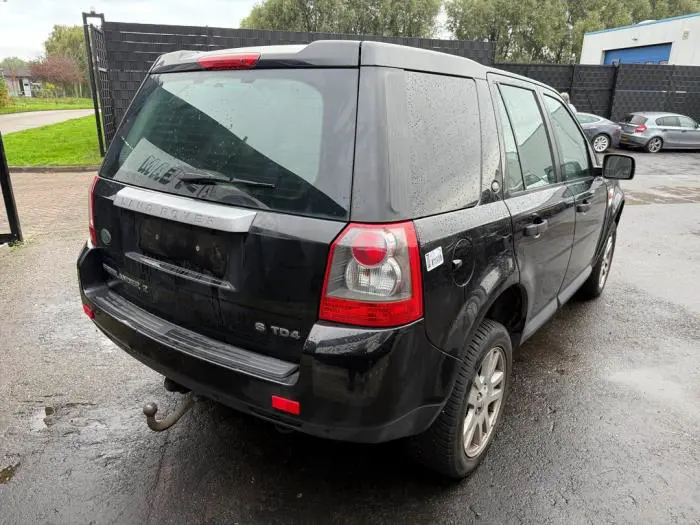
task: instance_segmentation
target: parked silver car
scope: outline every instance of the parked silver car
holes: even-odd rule
[[[598,153],[603,153],[611,147],[618,148],[621,131],[621,126],[618,124],[602,117],[588,113],[577,112],[575,115],[592,145],[594,150]]]
[[[620,144],[624,146],[643,147],[647,152],[655,153],[664,148],[675,149],[700,149],[700,125],[689,117],[673,113],[659,112],[636,112],[627,115],[621,123],[622,129]]]

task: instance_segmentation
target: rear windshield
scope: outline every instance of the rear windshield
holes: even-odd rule
[[[631,114],[624,117],[623,122],[636,125],[643,124],[647,121],[647,118],[643,117],[644,116]]]
[[[110,147],[101,171],[102,176],[129,184],[221,203],[306,215],[345,219],[349,214],[357,98],[357,69],[282,69],[278,70],[222,71],[168,73],[149,76],[135,99]],[[213,184],[201,183],[201,178],[216,178],[225,182]]]

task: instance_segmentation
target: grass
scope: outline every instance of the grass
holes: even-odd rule
[[[94,116],[87,116],[55,124],[8,134],[3,137],[7,159],[10,166],[62,166],[97,165],[102,161],[99,152]]]
[[[93,109],[93,103],[91,99],[87,98],[37,98],[13,97],[9,106],[4,107],[0,107],[0,114],[4,114],[24,112],[35,111],[71,109]]]

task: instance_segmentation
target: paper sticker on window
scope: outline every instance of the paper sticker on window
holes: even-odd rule
[[[432,250],[425,255],[426,264],[426,268],[428,272],[441,265],[444,263],[443,252],[441,246]]]

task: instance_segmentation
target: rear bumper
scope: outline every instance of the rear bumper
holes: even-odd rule
[[[79,258],[78,267],[82,300],[93,308],[97,327],[121,348],[149,367],[198,393],[241,411],[309,434],[338,440],[362,442],[383,442],[423,432],[432,424],[450,394],[460,361],[434,347],[427,339],[422,321],[396,329],[380,330],[338,326],[317,322],[308,336],[299,363],[290,363],[211,340],[160,319],[128,302],[110,290],[106,284],[95,285],[89,274],[94,266],[89,261],[95,251],[86,248]],[[300,402],[300,414],[296,416],[274,410],[271,405],[272,396],[279,396]]]
[[[619,143],[623,145],[630,146],[641,147],[645,146],[649,139],[649,138],[639,134],[621,132]]]

